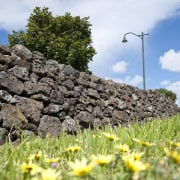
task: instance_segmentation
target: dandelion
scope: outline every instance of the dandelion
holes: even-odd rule
[[[147,170],[149,168],[149,164],[147,163],[143,163],[143,162],[139,160],[134,160],[133,158],[129,158],[127,155],[127,157],[123,159],[125,166],[127,169],[133,172],[137,172]]]
[[[134,138],[133,137],[133,141],[137,142],[142,145],[148,147],[155,145],[154,143],[151,143],[144,141]]]
[[[31,161],[36,160],[34,161],[38,161],[42,156],[42,152],[40,150],[39,152],[34,154],[30,155],[28,159]]]
[[[93,155],[92,158],[93,161],[97,164],[101,166],[107,165],[107,164],[111,163],[114,159],[114,155],[96,155],[98,156]]]
[[[76,153],[81,150],[81,147],[77,146],[70,146],[72,147],[68,147],[66,150],[66,152],[75,152]]]
[[[171,141],[169,142],[170,144],[171,145],[175,147],[180,147],[180,142],[178,142]]]
[[[180,153],[177,152],[179,151],[172,151],[167,148],[164,149],[164,150],[167,156],[173,159],[175,162],[180,163]]]
[[[120,153],[125,154],[129,152],[130,150],[129,146],[125,144],[119,144],[121,145],[117,145],[116,147],[119,151]]]
[[[33,175],[40,172],[41,170],[42,169],[35,164],[31,162],[25,163],[25,162],[21,165],[21,169],[23,173],[27,173]]]
[[[57,180],[57,178],[60,179],[60,172],[58,172],[54,169],[50,168],[46,169],[43,169],[41,172],[41,180]]]
[[[117,136],[109,133],[103,133],[110,141],[114,141],[119,139]]]
[[[89,165],[87,159],[83,158],[82,160],[75,160],[75,162],[72,162],[72,161],[68,163],[70,167],[72,170],[71,174],[79,177],[83,177],[89,174],[92,170],[95,164],[93,163],[89,163]]]
[[[128,158],[132,159],[136,161],[142,160],[141,159],[141,158],[144,154],[144,152],[139,152],[141,153],[137,152],[134,152],[127,154],[121,157],[123,158],[121,159],[126,158],[124,159]]]

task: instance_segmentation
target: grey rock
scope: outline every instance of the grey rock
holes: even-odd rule
[[[27,69],[23,67],[20,67],[16,65],[12,68],[10,70],[9,68],[7,72],[16,77],[22,80],[27,80],[28,82],[29,78],[29,73]]]
[[[11,53],[12,52],[18,56],[22,59],[27,60],[31,60],[32,59],[32,55],[31,50],[30,52],[27,48],[20,44],[16,44],[18,45],[14,45],[11,49]]]
[[[10,50],[7,46],[0,44],[0,53],[4,55],[11,55],[11,51]]]
[[[50,96],[50,102],[52,103],[63,104],[64,102],[64,94],[61,92],[56,90],[52,90]]]
[[[94,125],[93,120],[94,118],[92,114],[85,111],[81,111],[77,116],[75,116],[74,120],[78,122],[78,124],[82,126],[84,128],[88,128],[93,127],[93,123]]]
[[[60,120],[56,117],[45,115],[41,118],[40,123],[38,129],[38,135],[43,136],[41,137],[45,137],[49,134],[52,138],[52,136],[56,137],[60,136],[61,130],[62,130],[62,126]]]
[[[7,55],[0,55],[0,64],[4,65],[8,65],[12,63],[13,62],[13,58],[11,56]]]
[[[75,70],[72,66],[68,65],[66,65],[63,70],[62,73],[66,76],[71,76],[69,75],[74,76],[76,76],[77,72],[78,74],[77,70]]]
[[[41,115],[41,111],[42,111],[44,107],[42,102],[37,101],[29,98],[17,96],[15,96],[17,103],[17,107],[22,111],[25,116],[29,121],[30,122],[35,123],[35,124],[39,123]]]
[[[14,76],[11,75],[4,72],[0,72],[0,86],[8,90],[8,91],[19,95],[20,93],[21,95],[24,89],[24,87],[23,83]]]
[[[10,130],[12,128],[18,127],[20,128],[24,128],[27,124],[28,122],[26,118],[19,108],[15,106],[14,105],[1,103],[0,119],[2,122],[2,127],[7,129]]]
[[[0,90],[0,99],[8,103],[14,104],[16,101],[16,100],[8,91],[4,90]]]
[[[62,123],[62,130],[69,133],[73,134],[77,133],[77,132],[79,129],[79,127],[76,121],[70,117],[68,116],[66,116],[64,121]]]

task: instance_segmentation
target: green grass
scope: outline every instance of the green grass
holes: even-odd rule
[[[154,120],[150,122],[139,124],[137,123],[131,124],[129,128],[118,127],[113,129],[109,125],[104,129],[87,130],[79,133],[75,136],[69,135],[62,133],[59,138],[48,138],[42,139],[39,137],[26,137],[22,138],[21,143],[17,145],[13,145],[7,142],[7,143],[0,147],[0,179],[11,180],[39,179],[43,179],[38,175],[31,175],[22,171],[21,167],[24,162],[29,162],[30,155],[40,152],[43,153],[39,160],[33,162],[44,169],[48,169],[50,165],[44,161],[44,156],[51,158],[60,158],[53,168],[62,174],[57,179],[69,180],[70,179],[82,179],[78,177],[70,175],[71,169],[68,164],[69,160],[74,162],[77,159],[82,159],[84,156],[90,163],[91,159],[91,155],[101,154],[106,155],[110,154],[115,156],[114,160],[110,163],[101,167],[102,166],[95,166],[89,174],[83,178],[87,179],[108,180],[126,180],[130,179],[163,180],[173,180],[180,178],[180,147],[173,147],[169,141],[180,142],[180,114],[171,118],[160,120]],[[128,170],[122,159],[122,154],[117,150],[116,146],[120,144],[127,144],[130,148],[131,151],[144,152],[142,159],[143,162],[149,163],[149,167],[147,170],[139,172],[137,178],[132,172]],[[173,151],[178,151],[179,162],[174,161],[173,159],[167,156],[164,150],[165,147]],[[134,141],[133,142],[133,137],[150,143],[154,143],[155,145],[148,147],[146,147]],[[120,139],[111,142],[103,133],[105,132],[115,135]],[[75,145],[81,147],[80,151],[76,152],[66,152],[67,148]]]

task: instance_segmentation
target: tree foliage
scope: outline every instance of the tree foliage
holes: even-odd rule
[[[33,11],[28,20],[28,23],[26,27],[26,31],[18,31],[20,32],[13,31],[13,33],[8,36],[10,47],[16,44],[21,44],[25,46],[32,51],[38,51],[44,54],[47,59],[53,59],[58,61],[59,63],[68,64],[80,71],[83,71],[89,73],[91,72],[88,69],[88,64],[92,59],[95,54],[95,50],[92,46],[91,31],[91,25],[89,22],[89,17],[85,17],[81,18],[78,16],[72,17],[70,13],[67,13],[63,16],[58,16],[54,17],[47,7],[42,8],[36,7]]]
[[[166,94],[169,98],[170,96],[170,98],[174,103],[176,101],[177,97],[175,93],[169,90],[162,88],[158,89],[155,90],[161,93]]]

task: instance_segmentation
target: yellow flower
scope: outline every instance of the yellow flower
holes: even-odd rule
[[[82,160],[75,160],[75,162],[72,162],[72,161],[68,163],[70,167],[72,170],[71,174],[76,176],[83,177],[89,174],[92,170],[95,164],[93,163],[89,163],[88,165],[87,159],[83,158]]]
[[[114,155],[96,155],[98,156],[92,155],[92,160],[97,164],[101,166],[106,165],[113,161],[114,159]]]
[[[172,151],[167,148],[164,149],[164,150],[167,156],[168,156],[174,160],[175,162],[180,163],[180,153],[177,152],[179,151]]]
[[[170,141],[170,144],[175,147],[180,147],[180,142],[178,142]]]
[[[124,159],[129,158],[137,161],[141,160],[141,158],[144,154],[144,152],[138,153],[140,152],[131,152],[133,153],[129,153],[121,157],[124,158],[126,158]]]
[[[43,169],[41,172],[41,180],[56,180],[57,178],[60,179],[60,172],[58,172],[54,169],[50,168],[46,169]]]
[[[110,141],[114,141],[119,139],[117,136],[109,133],[103,133]]]
[[[148,147],[155,145],[154,143],[151,143],[144,141],[134,138],[133,137],[133,141],[137,142],[142,145]]]
[[[68,147],[66,150],[66,152],[75,152],[75,153],[81,150],[81,147],[77,146],[71,146],[72,147]]]
[[[40,150],[38,153],[30,155],[28,159],[31,160],[33,160],[38,161],[42,156],[42,152]]]
[[[124,144],[119,144],[121,145],[117,145],[116,147],[119,151],[120,153],[125,154],[129,152],[130,150],[128,145]]]
[[[137,160],[132,159],[134,158],[126,158],[125,160],[124,158],[124,163],[126,168],[131,171],[133,172],[137,172],[147,170],[149,168],[149,164],[147,163],[142,163],[144,162]]]
[[[41,170],[42,169],[35,164],[31,162],[25,163],[25,162],[21,165],[21,169],[23,173],[27,173],[33,175],[40,172]]]

